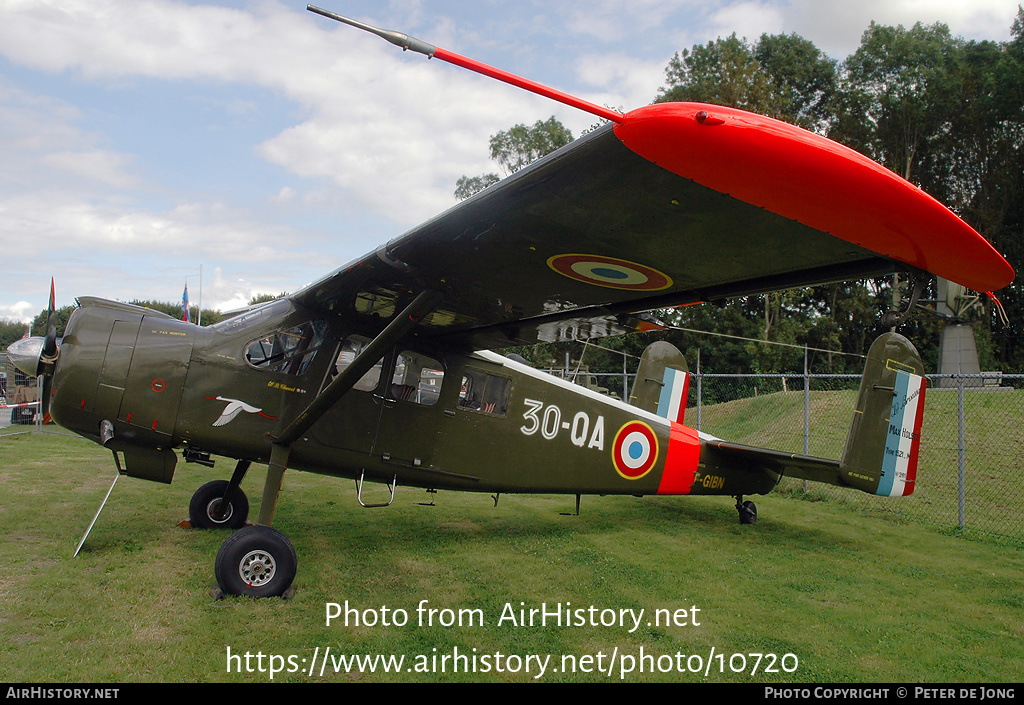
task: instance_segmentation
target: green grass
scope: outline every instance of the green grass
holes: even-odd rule
[[[1024,551],[990,541],[964,541],[887,513],[830,502],[803,502],[775,495],[757,499],[760,518],[755,526],[739,526],[730,500],[723,498],[583,497],[581,516],[564,516],[574,508],[574,497],[502,496],[496,509],[487,495],[440,493],[430,508],[424,492],[400,488],[392,508],[368,510],[358,507],[352,482],[288,472],[274,524],[291,538],[300,556],[293,600],[212,599],[213,561],[225,533],[180,529],[191,493],[208,478],[228,476],[231,464],[221,459],[215,471],[182,463],[170,487],[122,477],[80,556],[71,555],[115,474],[110,453],[79,439],[43,434],[0,438],[0,559],[0,680],[53,682],[222,681],[267,682],[269,672],[226,673],[227,652],[275,655],[310,660],[315,652],[403,655],[407,660],[453,653],[552,655],[545,682],[618,682],[621,674],[561,673],[561,655],[626,655],[724,654],[725,673],[712,672],[629,673],[622,681],[1002,682],[1019,680],[1024,654],[1024,604],[1020,588]],[[506,602],[516,607],[571,602],[572,606],[643,610],[699,608],[699,626],[643,626],[635,632],[616,627],[517,627],[495,624]],[[442,673],[277,673],[274,681],[529,681],[535,673],[450,673]],[[402,627],[325,625],[325,604],[346,601],[362,610],[407,610],[411,623]],[[729,656],[754,652],[793,654],[800,662],[795,673],[731,673]],[[486,626],[418,626],[415,609],[422,599],[437,608],[481,610]],[[255,471],[243,486],[257,506],[263,474]]]
[[[895,514],[945,530],[972,535],[995,536],[1024,546],[1024,516],[1018,508],[1024,485],[1020,459],[1024,454],[1024,390],[965,393],[965,480],[964,529],[960,529],[958,461],[957,393],[953,390],[928,389],[916,488],[913,497],[896,500],[876,497],[852,490],[812,484],[808,487],[814,497]],[[792,452],[803,452],[803,390],[768,394],[705,407],[701,416],[701,430],[732,441]],[[822,457],[841,458],[856,397],[856,391],[811,391],[810,396],[810,431],[809,454]],[[780,488],[788,492],[799,491],[803,483],[784,480]],[[696,412],[691,408],[687,413],[688,422],[696,424]]]

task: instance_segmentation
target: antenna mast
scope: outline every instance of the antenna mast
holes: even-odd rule
[[[527,79],[422,41],[402,33],[390,30],[383,30],[308,4],[307,10],[336,21],[370,32],[403,49],[403,51],[409,50],[456,65],[587,112],[617,124],[624,122],[625,117],[622,113],[595,104]]]

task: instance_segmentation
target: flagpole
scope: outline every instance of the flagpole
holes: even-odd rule
[[[203,267],[201,263],[200,268],[200,282],[199,297],[198,306],[197,325],[201,326],[202,306],[202,281]]]

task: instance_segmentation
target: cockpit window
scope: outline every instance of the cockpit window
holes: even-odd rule
[[[245,356],[246,362],[257,369],[292,375],[299,375],[305,372],[325,338],[327,326],[323,320],[314,320],[264,337],[251,342],[246,349]]]

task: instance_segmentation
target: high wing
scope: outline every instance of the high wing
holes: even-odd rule
[[[477,349],[603,336],[641,329],[650,324],[634,312],[800,286],[921,269],[983,292],[1001,288],[1013,281],[1013,269],[979,234],[925,193],[857,152],[791,125],[735,109],[691,103],[665,103],[638,109],[592,132],[293,295],[294,301],[321,311],[345,312],[369,331],[378,330],[417,293],[434,290],[443,296],[416,332],[454,346]]]

